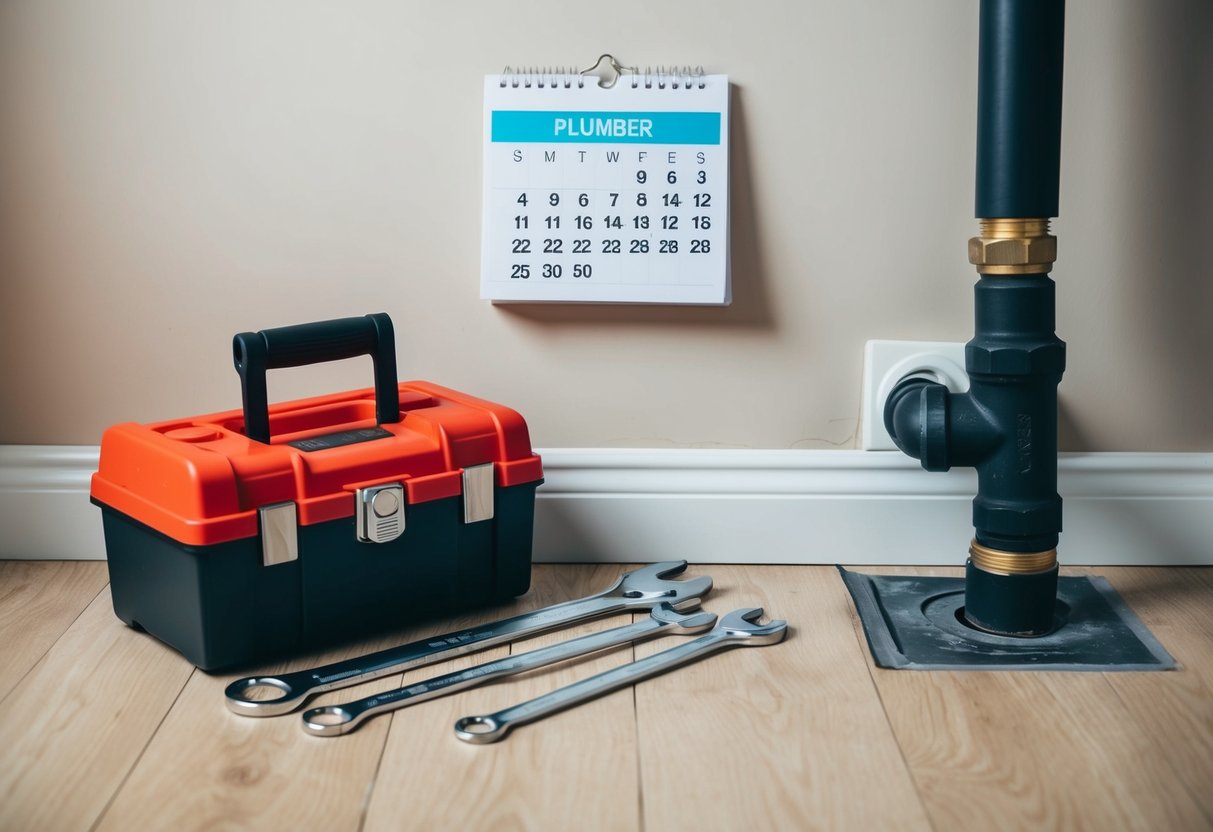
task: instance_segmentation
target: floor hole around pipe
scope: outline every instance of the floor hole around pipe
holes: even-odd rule
[[[1068,609],[1063,602],[1058,601],[1053,623],[1047,632],[1038,634],[1021,636],[1015,636],[1013,638],[1032,639],[1050,636],[1064,626],[1068,617]],[[975,634],[999,636],[1000,634],[983,628],[972,622],[966,615],[965,606],[962,604],[955,609],[954,615],[958,623],[967,630]]]

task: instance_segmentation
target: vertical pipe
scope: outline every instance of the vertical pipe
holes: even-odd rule
[[[1063,44],[1064,36],[1064,0],[982,0],[980,10],[976,214],[980,218],[1047,218],[1058,216]]]
[[[994,414],[1003,437],[1002,448],[978,465],[979,489],[974,504],[975,536],[966,567],[966,618],[976,627],[1007,635],[1037,635],[1048,631],[1053,624],[1057,575],[1056,547],[1061,526],[1061,500],[1057,493],[1057,386],[1064,368],[1065,346],[1055,335],[1054,286],[1048,275],[1056,255],[1056,241],[1048,232],[1048,219],[1058,214],[1064,9],[1064,0],[982,0],[980,16],[976,210],[982,235],[970,241],[970,258],[981,275],[975,291],[976,332],[965,353],[972,386],[969,394]]]

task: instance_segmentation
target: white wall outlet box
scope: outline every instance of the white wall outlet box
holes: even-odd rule
[[[889,394],[900,380],[911,374],[927,375],[944,384],[953,392],[968,391],[969,381],[965,368],[965,344],[961,342],[933,342],[873,340],[866,343],[863,378],[862,445],[863,450],[896,450],[896,446],[884,427],[884,405]]]

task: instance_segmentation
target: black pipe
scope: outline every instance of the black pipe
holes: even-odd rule
[[[1058,216],[1064,7],[1062,0],[982,0],[980,12],[976,216],[982,218],[1038,218]]]
[[[885,403],[885,425],[898,447],[931,471],[945,471],[956,465],[976,468],[979,490],[972,504],[976,544],[1002,553],[1031,555],[1056,549],[1062,525],[1062,501],[1057,492],[1057,387],[1065,368],[1065,344],[1054,334],[1054,284],[1046,275],[984,276],[975,288],[976,335],[966,346],[966,367],[971,386],[967,393],[951,393],[941,383],[914,377],[898,383]],[[994,574],[968,563],[966,575],[966,618],[981,629],[1013,635],[1040,635],[1053,627],[1057,569],[1054,561],[1044,570],[1027,574]]]
[[[1003,434],[1001,443],[978,467],[979,489],[973,505],[978,544],[1010,552],[1037,552],[1057,547],[1061,524],[1061,499],[1057,493],[1057,388],[1065,366],[1065,345],[1054,333],[1054,282],[1045,275],[1003,276],[984,275],[975,288],[976,334],[966,347],[966,365],[971,385],[969,394],[997,418]]]
[[[973,503],[974,540],[966,568],[965,617],[976,627],[1005,635],[1038,636],[1053,628],[1057,573],[1056,552],[1062,521],[1061,500],[1057,492],[1057,388],[1065,366],[1065,345],[1055,334],[1055,286],[1047,274],[1055,257],[1055,239],[1047,234],[1047,219],[1057,214],[1060,143],[1061,76],[1064,9],[1063,0],[981,0],[976,204],[983,235],[970,242],[970,258],[981,275],[975,289],[975,336],[965,347],[970,391],[957,395],[930,379],[907,378],[896,386],[885,403],[885,425],[899,448],[921,461],[926,470],[945,471],[956,464],[977,469],[978,493]]]

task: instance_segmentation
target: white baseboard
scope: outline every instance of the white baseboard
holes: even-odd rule
[[[702,450],[542,449],[546,480],[536,504],[535,558],[539,561],[640,562],[684,558],[696,562],[898,564],[961,564],[971,536],[970,506],[977,482],[972,470],[930,474],[898,452],[791,450]],[[1061,455],[1058,486],[1064,500],[1065,528],[1059,553],[1063,564],[1112,565],[1213,564],[1213,453],[1096,453]],[[89,477],[97,465],[96,446],[0,446],[0,558],[103,559],[104,553],[99,511],[88,502]]]
[[[99,450],[97,446],[37,445],[0,445],[0,558],[43,559],[105,559],[100,511],[89,502],[90,477],[97,467]]]

